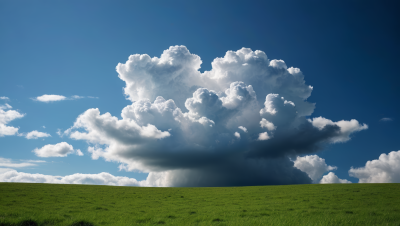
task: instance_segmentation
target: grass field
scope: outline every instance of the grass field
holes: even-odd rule
[[[237,187],[205,188],[154,188],[83,185],[36,184],[18,183],[0,183],[0,225],[395,225],[400,226],[400,184],[340,184],[322,185],[318,184],[306,185]]]

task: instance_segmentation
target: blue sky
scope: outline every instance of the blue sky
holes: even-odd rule
[[[15,134],[0,136],[0,167],[10,174],[3,181],[17,180],[19,173],[64,176],[78,174],[97,174],[107,172],[114,176],[134,178],[139,181],[146,180],[149,172],[155,172],[155,177],[170,181],[164,186],[203,186],[306,183],[303,173],[290,166],[296,176],[290,180],[255,176],[254,181],[237,181],[217,182],[234,175],[221,173],[220,177],[206,179],[198,183],[182,183],[183,178],[205,178],[213,172],[233,169],[238,177],[286,170],[273,165],[289,164],[299,156],[297,168],[311,176],[310,171],[299,165],[303,162],[336,166],[336,170],[314,169],[326,176],[330,170],[339,178],[355,183],[361,181],[377,182],[373,174],[370,178],[350,177],[349,168],[365,167],[366,162],[376,159],[383,153],[395,152],[389,158],[397,159],[399,147],[399,109],[400,86],[397,64],[399,60],[399,19],[395,12],[399,5],[391,1],[207,1],[142,1],[0,1],[0,97],[8,97],[0,100],[3,112],[16,111],[25,116],[10,121],[3,125],[19,128]],[[251,155],[244,157],[261,161],[259,168],[252,170],[222,163],[217,167],[200,168],[201,161],[226,163],[227,155],[203,156],[205,160],[194,161],[190,151],[174,149],[186,139],[184,135],[174,134],[174,128],[164,137],[169,129],[150,121],[160,132],[150,143],[159,142],[175,155],[163,158],[165,153],[152,146],[143,146],[140,151],[154,154],[135,154],[136,149],[126,149],[127,160],[117,144],[72,137],[73,131],[85,132],[85,125],[59,136],[56,131],[64,132],[73,126],[78,117],[89,109],[98,108],[101,115],[108,112],[122,121],[121,110],[142,98],[133,96],[132,91],[123,90],[128,82],[134,82],[136,77],[127,72],[128,79],[120,79],[123,73],[115,71],[118,63],[125,64],[131,54],[144,54],[160,58],[166,49],[178,54],[186,54],[186,50],[201,58],[202,63],[198,73],[212,71],[211,62],[217,58],[223,58],[228,51],[239,51],[243,47],[263,51],[270,62],[275,59],[284,61],[287,67],[300,68],[306,85],[286,86],[270,89],[293,103],[298,111],[304,102],[315,103],[312,113],[301,117],[305,124],[315,125],[307,121],[320,116],[334,122],[355,120],[359,123],[347,138],[328,136],[302,151],[297,143],[286,153],[280,145],[293,140],[288,134],[298,129],[278,125],[276,130],[267,130],[270,140],[256,142],[256,138],[245,143],[242,130],[240,150],[257,150]],[[62,142],[72,145],[75,153],[62,157],[41,157],[32,150]],[[198,88],[207,88],[207,92],[214,90],[221,99],[228,85],[191,82],[190,95],[180,94],[177,98],[192,98],[192,93]],[[166,91],[158,89],[149,94],[151,104],[162,91],[166,100],[172,99],[179,86],[165,86]],[[289,93],[297,89],[306,89],[309,84],[313,87],[311,95],[303,100],[289,99]],[[111,154],[94,160],[87,148],[92,147],[106,149],[114,144],[118,147],[104,152]],[[243,78],[244,86],[253,85],[261,109],[267,94],[273,92],[258,89],[256,84],[247,84]],[[34,100],[43,95],[63,95],[67,100],[47,102]],[[52,136],[35,139],[27,139],[27,133],[35,130]],[[394,166],[394,174],[384,182],[400,182],[400,170]],[[193,106],[193,113],[204,117],[212,111],[206,107],[202,115],[198,106]],[[282,160],[262,154],[274,148]],[[269,147],[267,143],[279,138],[286,141]],[[195,139],[211,139],[211,133],[205,132]],[[232,146],[222,144],[216,152],[230,150]],[[182,113],[190,111],[175,100]],[[210,148],[207,142],[196,140],[197,144]],[[219,128],[217,119],[226,116],[214,116],[215,128]],[[249,64],[256,71],[264,69]],[[311,160],[306,155],[320,157]],[[178,45],[186,48],[169,49]],[[78,148],[84,155],[76,155]],[[30,161],[31,165],[18,165]],[[235,130],[228,130],[232,137]],[[91,181],[82,179],[83,184]],[[223,102],[225,109],[229,103]],[[121,170],[121,164],[127,167]],[[270,82],[271,87],[278,87]],[[376,165],[375,170],[382,170]],[[225,87],[218,90],[214,87]]]

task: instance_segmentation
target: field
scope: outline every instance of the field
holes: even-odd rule
[[[0,183],[0,225],[142,225],[316,225],[400,225],[400,184],[342,184],[322,185],[316,184],[306,185],[266,186],[242,187],[201,188],[154,188],[81,185],[37,184],[19,183]]]

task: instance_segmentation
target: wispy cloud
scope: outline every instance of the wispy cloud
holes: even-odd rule
[[[34,163],[42,163],[43,161],[30,160],[26,160],[14,161],[10,159],[0,157],[0,167],[16,168],[20,168],[27,167],[35,166],[38,165]]]
[[[378,121],[386,122],[393,121],[393,119],[392,118],[388,118],[386,117],[381,119]]]
[[[85,98],[94,98],[99,99],[96,97],[89,96],[85,97],[85,96],[74,95],[70,97],[68,97],[61,95],[49,94],[51,95],[45,94],[44,95],[33,98],[30,98],[33,100],[47,103],[52,102],[67,100],[75,100]]]
[[[9,100],[9,98],[4,96],[1,96],[0,99],[3,100]]]
[[[36,130],[26,133],[21,133],[17,135],[22,136],[23,136],[27,138],[28,139],[36,139],[46,137],[51,137],[51,135],[47,133],[44,132],[40,132]]]

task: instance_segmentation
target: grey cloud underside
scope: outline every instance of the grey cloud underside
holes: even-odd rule
[[[311,179],[306,174],[294,167],[289,158],[304,154],[315,153],[329,143],[344,142],[350,139],[350,135],[354,132],[366,129],[367,125],[360,125],[357,120],[333,122],[322,117],[311,119],[305,118],[313,112],[315,104],[307,102],[307,98],[311,95],[312,87],[306,84],[302,72],[296,68],[288,68],[282,60],[269,60],[264,52],[244,48],[235,52],[230,50],[223,58],[214,59],[212,71],[198,72],[201,62],[200,57],[191,53],[183,46],[174,46],[164,52],[160,58],[151,58],[147,55],[132,55],[125,64],[118,64],[117,69],[120,78],[126,82],[125,94],[133,103],[123,108],[120,119],[108,113],[101,114],[99,109],[89,109],[78,117],[73,127],[66,131],[74,139],[88,141],[91,145],[88,150],[94,159],[101,158],[120,163],[120,169],[150,172],[155,178],[162,177],[156,184],[160,186],[221,186],[277,184],[310,183]]]
[[[311,179],[307,175],[307,174],[293,167],[293,162],[286,158],[280,158],[276,159],[251,159],[245,160],[241,159],[225,162],[221,162],[199,168],[192,168],[185,170],[178,170],[169,177],[169,182],[171,186],[183,186],[196,187],[200,186],[207,187],[216,186],[220,187],[225,186],[245,186],[268,185],[296,184],[311,183]]]

